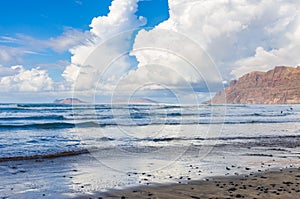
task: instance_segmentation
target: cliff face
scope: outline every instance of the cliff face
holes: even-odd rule
[[[281,67],[276,67],[272,70],[265,72],[252,72],[247,74],[236,80],[231,81],[229,86],[223,90],[218,92],[208,103],[217,104],[222,104],[226,101],[227,104],[296,104],[300,103],[300,66],[295,68],[291,67],[279,66]]]

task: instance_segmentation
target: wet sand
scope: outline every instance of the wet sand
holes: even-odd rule
[[[286,198],[295,199],[300,197],[300,168],[290,168],[288,169],[281,169],[258,173],[251,173],[248,175],[221,177],[214,177],[199,181],[188,181],[175,184],[166,185],[146,186],[136,187],[123,190],[113,190],[108,192],[95,194],[87,196],[82,196],[77,198],[167,198],[179,199],[194,198],[194,199],[201,198],[253,198]]]
[[[137,187],[126,188],[122,190],[111,190],[104,192],[100,192],[105,184],[108,189],[126,178],[113,178],[116,173],[112,173],[109,168],[101,167],[94,158],[82,153],[81,155],[62,157],[58,158],[1,162],[0,167],[1,180],[0,183],[0,198],[96,198],[195,198],[281,198],[299,198],[300,169],[298,161],[287,167],[293,167],[284,169],[268,168],[260,168],[265,170],[259,170],[248,167],[242,167],[235,165],[229,165],[224,169],[226,173],[221,177],[211,177],[200,180],[192,180],[192,172],[185,176],[171,176],[164,176],[167,178],[171,178],[178,183],[168,184],[154,184],[151,179],[155,173],[131,173],[127,175],[129,181],[138,177],[148,183],[142,185]],[[241,169],[248,172],[247,174],[237,174]],[[261,166],[269,166],[262,162],[260,162]],[[111,184],[107,184],[107,179],[110,179]],[[126,187],[125,183],[119,187]],[[298,167],[294,167],[297,162]]]
[[[64,153],[62,157],[50,156],[44,156],[37,159],[32,158],[19,160],[0,161],[0,198],[55,198],[59,199],[74,198],[194,198],[299,198],[300,168],[300,163],[299,154],[293,153],[293,157],[274,157],[255,155],[257,156],[228,156],[224,157],[216,155],[220,149],[216,149],[206,158],[215,157],[221,157],[212,159],[216,161],[211,164],[211,160],[202,159],[202,164],[196,162],[194,156],[190,156],[186,155],[184,160],[178,161],[163,169],[159,170],[150,170],[143,164],[148,156],[138,157],[129,160],[126,156],[110,159],[111,154],[107,154],[106,150],[97,151],[96,155],[101,152],[106,161],[112,165],[120,164],[124,168],[122,172],[106,166],[93,155],[85,153],[74,155],[73,152],[69,153]],[[160,163],[157,159],[151,158],[151,162],[156,163]],[[203,162],[209,163],[207,166]],[[280,167],[285,168],[280,171]]]

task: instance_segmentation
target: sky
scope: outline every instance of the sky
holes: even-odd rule
[[[0,103],[51,102],[58,98],[75,97],[91,102],[129,101],[135,98],[147,97],[162,102],[193,103],[209,99],[217,91],[227,85],[230,80],[238,78],[251,71],[267,71],[279,65],[295,66],[300,65],[300,6],[299,0],[266,0],[262,1],[230,0],[192,0],[188,1],[182,0],[66,0],[62,1],[54,0],[49,1],[31,0],[22,1],[16,0],[0,1]]]

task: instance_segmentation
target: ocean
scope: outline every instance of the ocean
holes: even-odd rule
[[[300,105],[187,105],[165,104],[82,104],[74,105],[52,104],[0,104],[0,163],[19,161],[26,161],[65,157],[67,165],[70,155],[86,158],[83,153],[89,153],[93,160],[89,160],[89,167],[77,159],[69,162],[79,170],[89,170],[79,174],[72,189],[82,193],[134,186],[141,184],[181,182],[191,179],[202,179],[215,175],[234,175],[233,170],[227,167],[237,167],[241,168],[237,173],[248,173],[255,170],[285,167],[300,165]],[[19,177],[19,191],[27,188],[20,185],[35,173],[24,172],[26,177]],[[10,194],[6,191],[11,184],[3,180],[0,184],[0,193]],[[82,189],[75,183],[85,183],[86,188]],[[30,179],[36,182],[46,177],[45,176]],[[98,162],[96,166],[91,166],[94,162]],[[2,168],[2,173],[9,172]],[[264,162],[267,166],[262,166]],[[41,187],[36,189],[41,191]]]

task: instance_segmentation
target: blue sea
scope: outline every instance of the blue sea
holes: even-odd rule
[[[221,140],[225,145],[238,141],[242,143],[267,141],[273,144],[272,139],[289,140],[300,135],[299,128],[292,128],[300,123],[300,105],[294,105],[194,105],[159,105],[155,104],[117,105],[102,104],[98,105],[74,105],[52,104],[0,104],[0,158],[10,158],[18,156],[24,157],[29,156],[51,154],[61,152],[112,146],[113,147],[134,148],[134,146],[144,147],[176,144],[180,142],[184,145],[200,144],[206,140]],[[264,126],[256,131],[250,131],[255,126]],[[226,131],[227,127],[232,131]]]
[[[52,191],[58,189],[69,190],[63,185],[57,186],[53,181],[62,179],[47,180],[47,176],[57,176],[49,173],[59,166],[44,171],[44,176],[34,177],[36,173],[25,163],[21,163],[28,172],[19,174],[19,182],[9,182],[10,167],[5,167],[7,162],[40,160],[68,155],[64,167],[68,164],[82,172],[74,181],[68,182],[73,185],[72,191],[83,193],[137,185],[145,183],[164,183],[175,182],[183,178],[200,179],[214,175],[235,175],[224,168],[230,165],[238,165],[242,168],[249,167],[253,170],[261,168],[261,162],[268,164],[270,168],[286,167],[292,165],[300,165],[300,105],[201,105],[151,104],[79,104],[75,105],[53,104],[0,104],[0,162],[2,167],[1,176],[7,175],[7,180],[0,183],[0,191],[6,196],[11,196],[18,193],[21,198],[27,196],[23,191],[28,189],[24,185],[27,180],[45,185],[32,190],[41,193],[46,187]],[[89,160],[89,166],[83,163],[87,161],[82,153],[88,152],[93,159]],[[12,184],[18,184],[19,190],[15,188],[13,194],[9,191]],[[151,174],[146,181],[142,175],[147,172]],[[201,169],[202,173],[194,172],[191,168]],[[85,184],[85,190],[79,187],[80,183]],[[95,161],[100,162],[99,166],[92,166]],[[239,173],[244,173],[249,171],[240,169]]]

